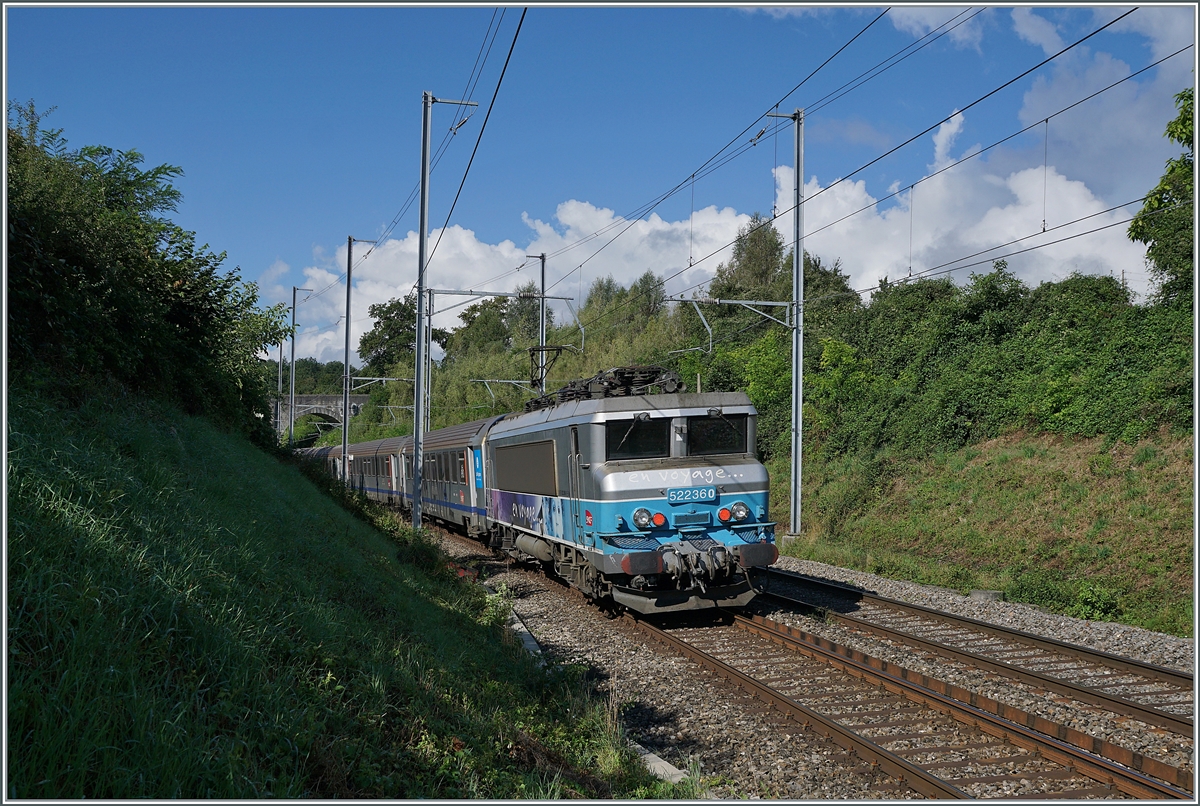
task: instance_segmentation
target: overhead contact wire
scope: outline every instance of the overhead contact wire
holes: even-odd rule
[[[801,203],[806,203],[918,139],[963,112],[975,106],[1055,59],[1110,27],[1138,9],[1134,7],[1025,71],[922,131],[885,153],[875,158],[808,197]],[[588,321],[584,326],[591,326],[644,296],[646,291],[634,298]],[[697,263],[703,262],[715,256],[736,243],[736,240],[717,249],[700,259]],[[663,279],[656,287],[662,288],[666,283],[689,269],[685,268]],[[773,223],[779,216],[763,221],[757,229]],[[795,205],[783,211],[780,216],[796,209]],[[749,131],[753,124],[742,132]]]
[[[504,64],[474,147],[455,196],[442,228],[426,263],[426,268],[436,251],[458,201],[477,152],[501,87],[528,9],[524,8],[519,21]]]

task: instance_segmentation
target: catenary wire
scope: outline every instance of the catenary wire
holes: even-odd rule
[[[469,100],[473,95],[474,89],[481,77],[493,44],[498,35],[505,11],[499,9],[500,21],[496,22],[496,11],[494,11],[480,46],[480,50],[467,81],[467,86],[464,90],[464,96]],[[410,208],[419,193],[420,182],[418,181],[408,195],[397,213],[366,252],[353,264],[352,269],[358,268],[371,255],[378,245],[386,240]],[[432,174],[440,162],[461,122],[465,122],[465,118],[459,119],[466,107],[459,107],[454,122],[435,151],[430,170]],[[305,296],[297,305],[320,296],[341,283],[346,277],[346,272],[342,272],[334,281],[321,289]]]
[[[806,106],[806,113],[814,112],[832,103],[917,53],[972,19],[985,9],[980,8],[969,16],[957,22],[944,30],[940,30],[971,10],[970,6],[925,35],[845,84],[821,98]],[[911,48],[911,52],[903,53]]]
[[[743,137],[768,114],[770,110],[781,104],[880,20],[890,10],[889,6],[821,63],[778,101],[757,117],[725,145],[686,178],[651,202],[602,230],[606,231],[625,221],[629,222],[619,233],[603,245],[574,269],[556,281],[554,286],[579,270],[590,260],[628,230],[638,221],[664,201],[686,186],[696,178],[705,176],[705,171],[713,161],[721,160],[721,164],[725,164],[730,160],[721,156]],[[747,149],[743,145],[741,153]],[[590,241],[594,234],[586,239]]]
[[[992,90],[888,151],[833,182],[807,198],[801,203],[806,203],[904,147],[962,113],[1001,91],[1012,84],[1115,24],[1138,9],[1135,7],[1103,25],[996,88]],[[586,323],[585,327],[589,327],[624,307],[633,303],[647,292],[643,293],[615,308],[606,311]],[[733,241],[720,247],[696,262],[701,263],[724,251],[737,241]],[[694,267],[694,264],[663,279],[656,287],[661,287],[671,279]],[[763,221],[758,228],[772,224],[777,216]],[[796,209],[794,205],[778,214],[782,216]]]
[[[1032,124],[951,163],[911,184],[914,186],[933,178],[1010,140],[1039,126],[1081,104],[1099,95],[1176,56],[1194,46],[1190,44],[1168,55],[1049,115],[1045,119]],[[806,238],[813,236],[867,210],[874,208],[879,204],[900,195],[904,188],[872,202],[805,234]]]
[[[418,272],[424,272],[436,251],[461,194],[492,112],[501,87],[528,9],[524,8],[518,24],[503,67],[499,77],[473,150],[469,159],[461,181],[442,228],[426,262],[426,266],[418,267]]]

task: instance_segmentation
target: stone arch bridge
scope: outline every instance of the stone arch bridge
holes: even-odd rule
[[[343,420],[342,407],[344,397],[340,394],[320,394],[316,395],[295,395],[295,419],[308,415],[316,415],[328,422],[341,424]],[[289,399],[285,396],[279,403],[276,430],[282,433],[286,431],[289,420]],[[350,395],[349,399],[350,417],[356,416],[369,401],[369,395]]]

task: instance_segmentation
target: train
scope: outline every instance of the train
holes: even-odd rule
[[[686,393],[676,374],[659,367],[617,367],[527,402],[523,412],[496,415],[425,433],[422,443],[421,516],[462,532],[518,560],[538,562],[590,598],[642,614],[745,606],[755,597],[758,571],[776,562],[775,523],[769,520],[769,477],[755,450],[757,411],[746,394],[739,392]],[[411,513],[414,441],[407,435],[349,445],[347,483],[374,500]],[[341,478],[342,450],[340,446],[306,449],[302,452]]]

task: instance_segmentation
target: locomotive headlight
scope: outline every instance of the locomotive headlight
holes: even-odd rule
[[[644,508],[638,508],[633,514],[632,519],[636,527],[640,529],[648,529],[651,523],[652,516],[649,510]]]
[[[749,516],[749,509],[745,503],[739,501],[734,503],[730,507],[730,512],[733,518],[738,521],[743,521]]]

